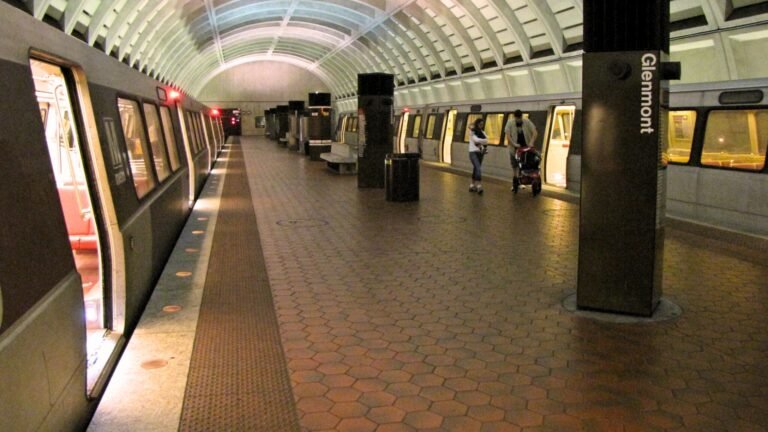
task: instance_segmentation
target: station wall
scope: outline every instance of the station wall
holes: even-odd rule
[[[287,63],[262,61],[240,65],[222,72],[206,83],[196,98],[209,106],[223,108],[239,108],[241,112],[242,135],[264,135],[264,128],[256,128],[256,116],[263,116],[264,110],[285,104],[290,100],[302,100],[307,102],[307,95],[311,92],[330,92],[329,87],[319,78],[305,69]]]

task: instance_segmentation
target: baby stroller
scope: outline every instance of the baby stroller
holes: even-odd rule
[[[521,185],[531,185],[533,197],[541,193],[542,185],[539,166],[541,161],[541,157],[539,152],[534,147],[519,147],[516,152],[515,156],[519,169],[519,175],[513,178],[513,192],[516,194]]]

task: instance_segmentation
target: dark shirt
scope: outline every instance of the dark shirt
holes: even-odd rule
[[[525,138],[522,127],[518,127],[517,138],[517,143],[523,147],[527,147],[527,143],[525,142]]]

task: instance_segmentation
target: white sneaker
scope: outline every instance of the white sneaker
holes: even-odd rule
[[[471,192],[476,192],[477,189],[476,189],[475,185],[470,185],[469,190]]]

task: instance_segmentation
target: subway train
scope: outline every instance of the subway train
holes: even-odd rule
[[[215,160],[223,146],[223,127],[209,108],[20,10],[4,7],[0,24],[0,143],[4,156],[0,161],[5,182],[0,191],[1,215],[0,258],[0,431],[33,430],[83,430],[127,337],[133,330]]]
[[[667,215],[680,220],[764,237],[768,235],[768,170],[766,166],[766,148],[768,144],[768,79],[759,79],[691,85],[673,85],[670,89],[670,106],[667,116],[667,146],[662,153],[663,163],[667,164]],[[542,153],[542,174],[545,185],[578,194],[580,187],[580,163],[582,151],[581,93],[569,93],[526,97],[447,103],[419,106],[396,106],[393,113],[393,148],[399,152],[419,152],[423,160],[471,173],[468,151],[469,126],[478,118],[485,119],[485,130],[491,145],[483,163],[483,174],[511,181],[512,173],[503,129],[512,112],[518,108],[537,125],[538,135],[535,145]],[[355,112],[341,112],[336,122],[336,141],[357,144],[357,118]]]

